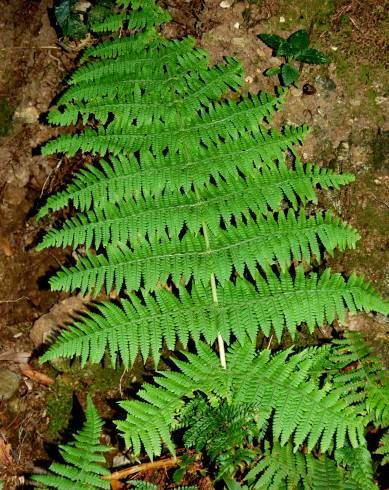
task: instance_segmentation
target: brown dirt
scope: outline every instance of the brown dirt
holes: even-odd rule
[[[333,208],[358,229],[363,237],[357,250],[337,257],[333,266],[348,273],[354,270],[367,275],[385,296],[389,296],[388,245],[388,210],[389,204],[388,143],[389,127],[385,115],[388,107],[387,80],[379,78],[379,66],[386,65],[381,26],[383,1],[321,2],[302,0],[292,8],[286,0],[236,1],[227,10],[219,7],[220,0],[165,0],[160,3],[170,9],[175,21],[165,28],[167,36],[191,34],[197,37],[200,45],[209,50],[215,61],[227,55],[240,58],[246,69],[248,88],[253,91],[261,89],[272,90],[276,81],[262,77],[262,71],[278,62],[256,37],[259,32],[273,32],[285,36],[300,28],[314,26],[312,33],[313,44],[333,55],[333,63],[326,67],[304,67],[302,82],[314,85],[315,95],[303,95],[299,89],[291,89],[285,109],[276,122],[297,124],[308,123],[313,130],[302,151],[303,159],[357,174],[357,182],[341,192],[322,193],[321,204]],[[60,184],[71,168],[69,162],[41,156],[36,152],[40,144],[54,135],[54,130],[40,123],[39,115],[47,111],[65,74],[71,70],[78,52],[58,49],[57,36],[49,21],[48,9],[52,7],[52,0],[17,0],[10,2],[0,0],[0,95],[14,111],[10,132],[0,139],[0,353],[7,351],[31,353],[34,349],[30,334],[33,322],[66,297],[48,291],[46,277],[63,262],[65,255],[57,251],[35,252],[33,247],[41,230],[33,219],[34,212],[45,197]],[[47,458],[47,419],[46,398],[50,388],[23,375],[16,354],[13,361],[0,360],[0,368],[6,368],[20,375],[19,389],[10,402],[0,401],[0,468],[7,489],[26,488],[25,475],[32,471],[37,461]],[[388,326],[384,318],[359,316],[342,327],[366,330],[374,346],[382,353],[388,344]],[[37,362],[33,352],[29,364],[36,370],[46,372]],[[369,68],[367,74],[359,72],[359,58]],[[351,49],[349,39],[359,44],[358,57]],[[347,56],[349,63],[346,68],[341,56]],[[328,3],[334,4],[326,13],[324,6]],[[335,88],[328,81],[334,81]]]

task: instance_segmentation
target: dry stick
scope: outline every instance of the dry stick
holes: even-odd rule
[[[169,468],[177,466],[181,461],[181,457],[172,458],[155,461],[145,463],[127,468],[114,472],[107,476],[101,476],[100,478],[103,480],[119,480],[128,476],[131,475],[142,472],[164,468]]]

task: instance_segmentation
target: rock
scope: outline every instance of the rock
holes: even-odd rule
[[[228,0],[223,0],[219,5],[221,8],[226,9],[230,8],[233,2]]]
[[[319,75],[315,77],[315,79],[316,83],[323,89],[328,92],[334,91],[337,87],[334,81],[330,78],[324,75]]]
[[[18,391],[20,378],[17,374],[7,369],[0,369],[0,400],[10,400],[15,394]]]
[[[245,38],[241,37],[233,37],[231,41],[234,46],[238,48],[243,49],[247,47],[247,41]]]

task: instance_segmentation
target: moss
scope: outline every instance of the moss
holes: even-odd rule
[[[65,430],[68,426],[72,408],[72,403],[73,387],[72,383],[69,383],[69,379],[61,376],[56,378],[56,383],[51,387],[51,391],[47,399],[47,414],[49,418],[48,433],[48,437],[49,441],[57,441],[61,436],[61,432]]]
[[[8,134],[12,124],[12,119],[14,111],[14,107],[13,109],[6,98],[0,95],[0,137],[6,136]]]

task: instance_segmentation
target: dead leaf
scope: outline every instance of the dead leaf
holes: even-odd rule
[[[0,434],[0,465],[7,467],[14,464],[14,461],[11,453],[11,449],[12,449],[10,444],[6,442],[6,440],[3,434]]]
[[[24,376],[26,376],[34,381],[44,385],[50,385],[54,383],[54,380],[49,377],[46,375],[38,371],[32,369],[27,365],[25,365],[21,367],[21,371]]]

